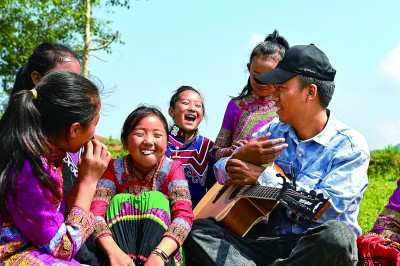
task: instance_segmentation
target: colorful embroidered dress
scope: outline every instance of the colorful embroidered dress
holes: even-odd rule
[[[194,208],[201,199],[206,193],[208,189],[212,187],[216,181],[213,170],[214,160],[211,158],[210,153],[214,143],[207,138],[202,136],[196,131],[191,138],[185,141],[184,132],[178,126],[174,125],[169,133],[168,148],[167,146],[166,156],[171,158],[173,156],[179,158],[184,168],[185,175],[189,185],[193,208]]]
[[[380,265],[384,266],[389,265],[399,265],[400,261],[400,178],[397,182],[397,187],[390,198],[388,203],[380,214],[374,224],[373,228],[366,234],[361,236],[357,239],[357,243],[360,254],[360,261],[361,265]]]
[[[128,155],[111,161],[107,169],[97,186],[91,209],[97,218],[93,235],[95,240],[107,236],[112,236],[121,249],[138,263],[144,262],[163,237],[168,237],[175,241],[180,247],[190,231],[193,223],[193,213],[188,185],[180,162],[164,157],[145,177],[132,165],[132,156]],[[170,263],[179,265],[183,264],[180,250],[174,254]]]
[[[45,187],[33,173],[31,163],[26,159],[21,171],[16,178],[16,194],[15,201],[11,193],[6,194],[5,203],[6,214],[0,217],[0,265],[81,265],[72,259],[78,250],[93,230],[94,220],[87,212],[79,207],[74,207],[67,213],[66,208],[66,203],[63,199],[63,180],[61,175],[62,159],[65,155],[63,152],[62,156],[50,159],[50,164],[42,157],[43,167],[50,177],[57,192],[54,196],[49,189]],[[7,191],[11,191],[10,187]]]
[[[231,99],[227,106],[220,131],[217,137],[211,153],[215,161],[219,160],[223,155],[226,149],[229,149],[236,140],[250,140],[252,134],[258,131],[261,127],[270,122],[276,117],[276,110],[274,101],[272,101],[272,96],[264,98],[256,96],[254,93],[239,100]]]
[[[379,215],[373,227],[370,232],[380,235],[384,237],[400,243],[400,178],[397,182],[397,187],[390,198],[388,203],[383,210]]]

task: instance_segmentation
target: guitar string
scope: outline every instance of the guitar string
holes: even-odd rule
[[[256,196],[265,194],[269,195],[267,194],[269,193],[262,190],[269,189],[275,189],[279,191],[275,194],[271,194],[274,195],[278,195],[281,189],[272,187],[262,187],[260,186],[259,188],[249,187],[245,190],[240,194],[244,195],[242,194],[251,195],[256,195]],[[319,201],[323,201],[322,200],[315,197],[306,192],[302,192],[296,191],[288,190],[283,194],[287,195],[291,195],[296,196],[303,198],[310,199],[318,199]],[[250,188],[253,190],[261,190],[259,191],[248,191],[249,188]],[[246,186],[240,186],[240,191],[242,188],[246,188]],[[260,192],[258,193],[260,194],[249,194],[253,192],[254,193]],[[307,193],[305,196],[304,193]],[[326,199],[325,196],[324,199]],[[240,193],[239,191],[238,194]]]

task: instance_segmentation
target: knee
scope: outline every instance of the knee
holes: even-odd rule
[[[222,231],[219,227],[213,220],[207,219],[198,219],[194,221],[191,231],[188,236],[194,237],[204,235],[213,235],[220,234]]]
[[[350,230],[348,226],[341,222],[337,220],[332,220],[327,222],[322,225],[323,229],[319,235],[319,242],[321,243],[321,247],[328,247],[329,249],[336,250],[339,252],[344,252],[346,253],[350,251],[352,253],[356,248],[356,237],[354,233]]]

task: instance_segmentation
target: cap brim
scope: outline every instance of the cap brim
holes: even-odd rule
[[[297,73],[294,73],[283,70],[279,68],[276,68],[261,74],[259,75],[258,75],[254,78],[257,83],[262,84],[274,84],[281,83],[297,75]]]

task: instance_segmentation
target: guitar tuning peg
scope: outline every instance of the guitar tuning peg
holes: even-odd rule
[[[325,198],[323,194],[321,193],[319,193],[319,195],[318,193],[316,197],[321,200],[323,200]]]

